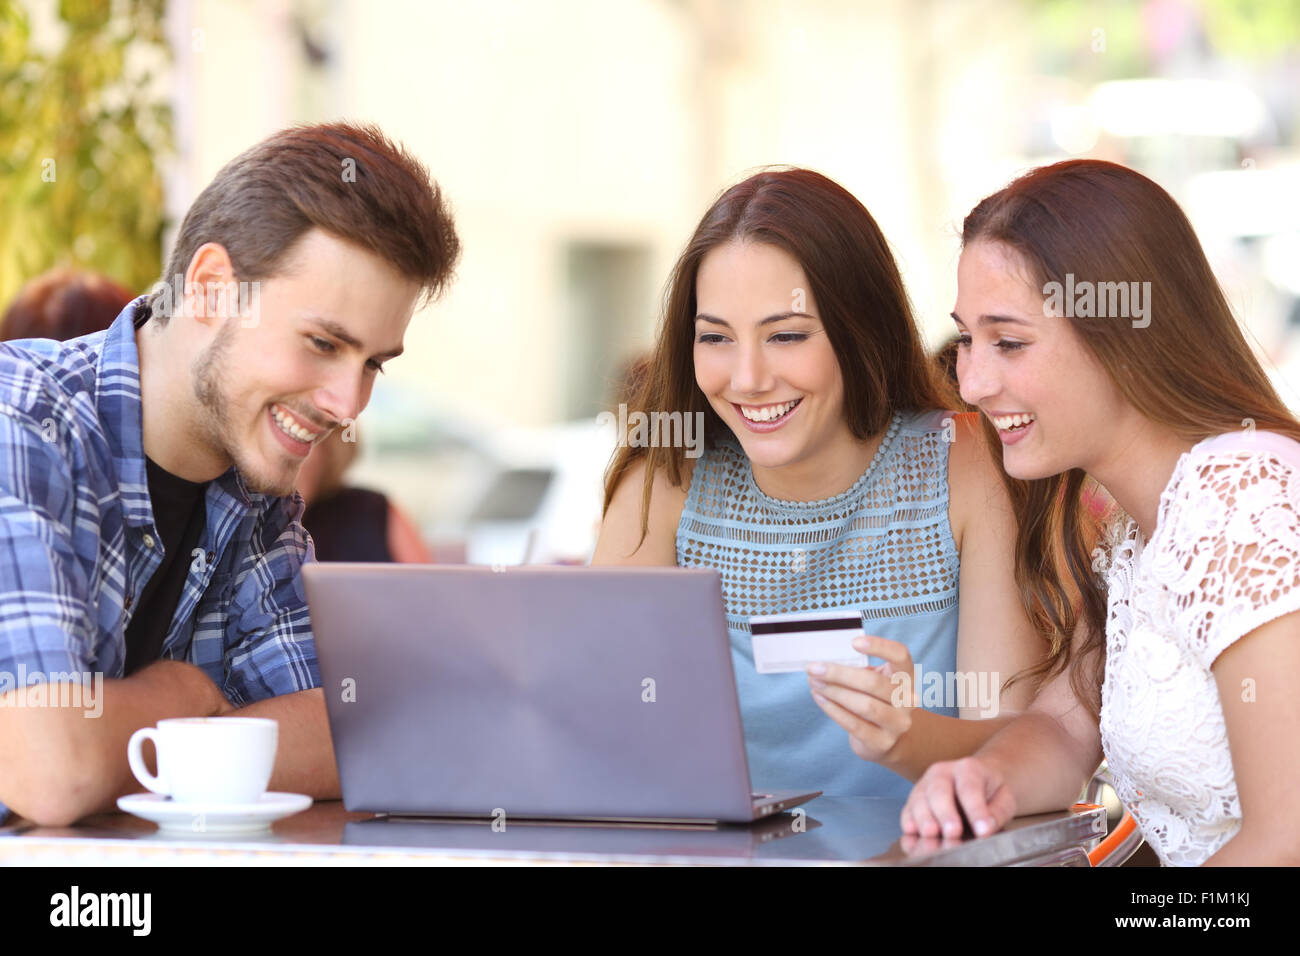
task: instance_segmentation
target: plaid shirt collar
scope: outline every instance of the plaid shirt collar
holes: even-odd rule
[[[142,421],[143,411],[139,356],[136,344],[136,331],[148,318],[147,297],[142,296],[129,304],[107,330],[97,365],[95,402],[112,454],[126,525],[135,528],[150,528],[154,522],[147,481]],[[261,509],[266,506],[267,496],[251,492],[234,466],[216,480],[216,485],[243,510]]]

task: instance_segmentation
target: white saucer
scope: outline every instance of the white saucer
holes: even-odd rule
[[[159,794],[145,793],[123,796],[116,801],[119,809],[155,823],[168,834],[198,837],[216,834],[250,834],[268,831],[271,823],[307,809],[313,802],[311,796],[278,792],[267,792],[257,802],[248,804],[193,803],[179,803]]]

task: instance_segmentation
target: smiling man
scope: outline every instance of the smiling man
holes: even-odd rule
[[[338,783],[311,630],[298,571],[311,552],[293,485],[310,448],[361,413],[384,362],[397,355],[415,307],[443,291],[460,251],[451,216],[423,166],[372,127],[331,124],[282,131],[231,161],[195,201],[183,222],[163,283],[128,306],[107,331],[62,343],[29,339],[0,346],[0,703],[0,819],[9,809],[41,824],[65,825],[138,789],[125,758],[132,732],[165,718],[233,714],[276,718],[281,732],[271,789],[336,798]],[[101,686],[95,709],[65,705],[84,696],[54,693],[53,684]]]

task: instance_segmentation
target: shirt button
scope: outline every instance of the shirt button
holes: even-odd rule
[[[142,541],[143,545],[148,549],[153,549],[155,545],[155,540],[151,534],[144,534]]]
[[[133,604],[133,595],[127,594],[124,600],[124,610],[130,610]]]

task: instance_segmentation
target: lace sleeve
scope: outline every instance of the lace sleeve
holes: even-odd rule
[[[1162,506],[1166,510],[1152,556],[1152,574],[1168,589],[1170,618],[1178,641],[1208,669],[1223,651],[1241,637],[1269,621],[1300,608],[1300,468],[1293,456],[1260,451],[1221,451],[1186,461],[1184,474]]]

